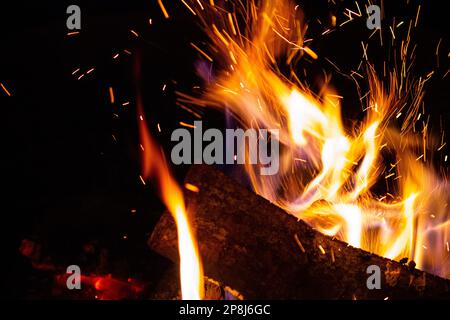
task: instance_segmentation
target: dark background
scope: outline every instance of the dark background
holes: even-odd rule
[[[48,297],[34,280],[36,276],[29,262],[19,251],[21,240],[27,238],[41,243],[47,255],[60,264],[76,264],[83,244],[94,240],[110,251],[111,261],[127,260],[126,275],[156,283],[167,264],[146,247],[146,240],[163,209],[151,185],[143,186],[140,181],[139,142],[136,124],[136,91],[141,90],[145,110],[151,131],[166,150],[170,150],[170,134],[180,121],[193,122],[193,117],[175,105],[175,90],[191,93],[193,86],[202,85],[202,80],[197,77],[194,66],[199,56],[188,44],[204,39],[192,16],[179,1],[163,1],[171,16],[169,20],[164,19],[156,1],[112,1],[60,1],[18,2],[0,5],[0,80],[11,93],[11,98],[0,89],[0,113],[3,127],[1,155],[6,162],[2,168],[3,201],[0,220],[6,249],[2,254],[2,264],[8,268],[2,282],[1,297],[26,298],[33,296]],[[413,36],[418,44],[415,72],[420,76],[436,68],[435,50],[439,39],[443,38],[440,47],[439,69],[427,88],[426,107],[433,114],[432,122],[436,132],[440,130],[440,116],[444,127],[448,123],[449,77],[441,79],[448,69],[448,13],[443,2],[423,1],[419,29]],[[358,65],[362,54],[360,41],[367,39],[368,31],[365,27],[365,20],[351,22],[331,35],[316,42],[313,47],[319,55],[329,57],[347,72]],[[357,97],[352,82],[336,75],[333,84],[344,98],[344,119],[358,118]],[[407,18],[415,15],[418,1],[389,1],[385,5],[387,22],[393,16]],[[67,37],[66,9],[71,3],[81,6],[81,34]],[[327,1],[302,1],[307,17],[317,17],[325,21],[331,9]],[[209,112],[203,120],[210,127],[224,127],[223,118],[218,112]],[[377,63],[392,53],[388,47],[377,48],[368,51]],[[78,68],[84,73],[91,68],[96,69],[79,81],[71,73]],[[110,104],[108,90],[110,86],[114,88],[116,103]],[[175,173],[181,180],[187,168],[177,166]],[[315,22],[311,21],[311,33],[323,31]],[[344,1],[338,6],[355,8],[353,1]],[[130,28],[139,33],[138,39],[130,33]],[[136,67],[141,71],[141,79],[136,78]],[[156,131],[157,122],[162,127],[162,134]],[[391,42],[385,33],[385,43]],[[124,108],[121,104],[128,101],[129,105]]]

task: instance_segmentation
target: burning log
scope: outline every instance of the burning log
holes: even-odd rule
[[[295,218],[212,167],[196,165],[192,167],[186,178],[187,189],[185,197],[196,231],[205,274],[239,291],[245,299],[383,299],[450,298],[450,281],[413,268],[414,262],[407,265],[381,257],[359,249],[314,230],[304,222]],[[178,261],[176,226],[170,214],[166,212],[162,216],[149,240],[149,245],[152,249],[175,262]],[[371,275],[367,270],[370,265],[378,266],[381,271],[381,288],[369,290],[366,282]]]

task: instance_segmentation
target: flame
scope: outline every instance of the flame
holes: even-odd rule
[[[180,280],[181,284],[182,298],[188,300],[198,300],[202,299],[204,294],[203,273],[202,267],[196,240],[192,231],[185,205],[182,191],[171,174],[163,153],[152,138],[148,129],[141,107],[139,107],[140,114],[139,119],[139,124],[141,141],[141,145],[143,152],[143,175],[144,179],[152,177],[156,180],[161,197],[174,219],[177,227],[180,268]]]
[[[321,57],[305,44],[304,37],[307,29],[301,11],[290,1],[249,1],[247,7],[237,0],[236,6],[229,6],[231,13],[217,5],[196,12],[210,40],[209,53],[204,46],[201,52],[222,69],[213,80],[209,79],[205,93],[198,98],[179,93],[179,101],[226,110],[232,113],[245,128],[280,129],[280,172],[273,176],[260,176],[258,165],[246,165],[246,170],[255,191],[291,214],[325,233],[346,241],[352,245],[392,259],[408,258],[415,261],[418,267],[445,277],[450,277],[450,263],[448,258],[449,218],[447,207],[449,188],[445,178],[440,175],[428,159],[437,142],[428,135],[427,123],[416,121],[423,96],[423,81],[416,81],[407,71],[406,61],[409,54],[410,36],[402,44],[402,71],[391,70],[388,83],[383,83],[378,77],[374,66],[367,61],[364,80],[369,90],[362,101],[364,119],[353,123],[351,129],[344,125],[339,95],[334,91],[326,77],[318,93],[313,92],[294,70],[297,61],[306,56],[315,60]],[[402,114],[401,129],[393,123]],[[380,185],[385,186],[383,192],[377,191]],[[416,127],[422,127],[420,134],[415,132]]]

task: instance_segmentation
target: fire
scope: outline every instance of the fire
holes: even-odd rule
[[[374,65],[367,61],[365,76],[361,76],[369,90],[361,99],[364,119],[353,123],[352,128],[345,127],[342,117],[341,98],[333,89],[328,81],[324,81],[318,93],[311,91],[294,70],[295,63],[305,56],[312,60],[320,59],[320,55],[308,47],[304,39],[307,28],[300,10],[289,1],[250,1],[246,9],[240,2],[230,8],[231,13],[215,4],[207,10],[195,10],[210,40],[210,49],[193,45],[203,55],[222,69],[208,85],[202,97],[194,98],[180,93],[180,101],[226,110],[235,116],[245,128],[258,128],[280,129],[279,139],[283,147],[280,153],[280,171],[275,176],[261,176],[256,165],[245,165],[255,191],[296,217],[303,220],[324,233],[346,241],[351,245],[393,259],[408,258],[415,261],[418,267],[445,277],[450,277],[450,268],[448,246],[450,226],[447,204],[449,189],[446,178],[437,172],[430,159],[433,150],[438,147],[437,142],[428,133],[428,124],[417,115],[422,102],[424,80],[417,81],[406,71],[410,45],[410,35],[402,44],[401,71],[394,69],[390,74],[388,83],[384,83],[378,78]],[[404,119],[399,127],[393,122]],[[197,8],[194,1],[190,8]]]
[[[192,231],[185,205],[182,191],[171,174],[163,153],[158,147],[152,138],[150,134],[142,112],[142,108],[138,108],[140,112],[139,123],[141,140],[141,144],[143,152],[143,177],[146,178],[152,177],[156,180],[161,197],[176,222],[178,237],[178,243],[180,262],[180,277],[182,296],[183,299],[192,300],[199,300],[203,298],[204,290],[202,267],[196,240]]]

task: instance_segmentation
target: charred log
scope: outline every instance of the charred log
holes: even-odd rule
[[[408,266],[350,246],[343,242],[322,234],[236,182],[219,171],[209,166],[193,166],[186,178],[186,182],[199,188],[198,192],[186,190],[185,195],[189,212],[191,213],[199,244],[199,249],[203,262],[205,275],[232,287],[241,293],[245,299],[381,299],[450,298],[450,281],[416,269],[412,265]],[[152,249],[175,262],[178,260],[176,226],[170,214],[165,211],[149,239],[149,244]],[[367,268],[372,265],[378,266],[381,271],[381,289],[368,289],[367,284],[368,277]]]

